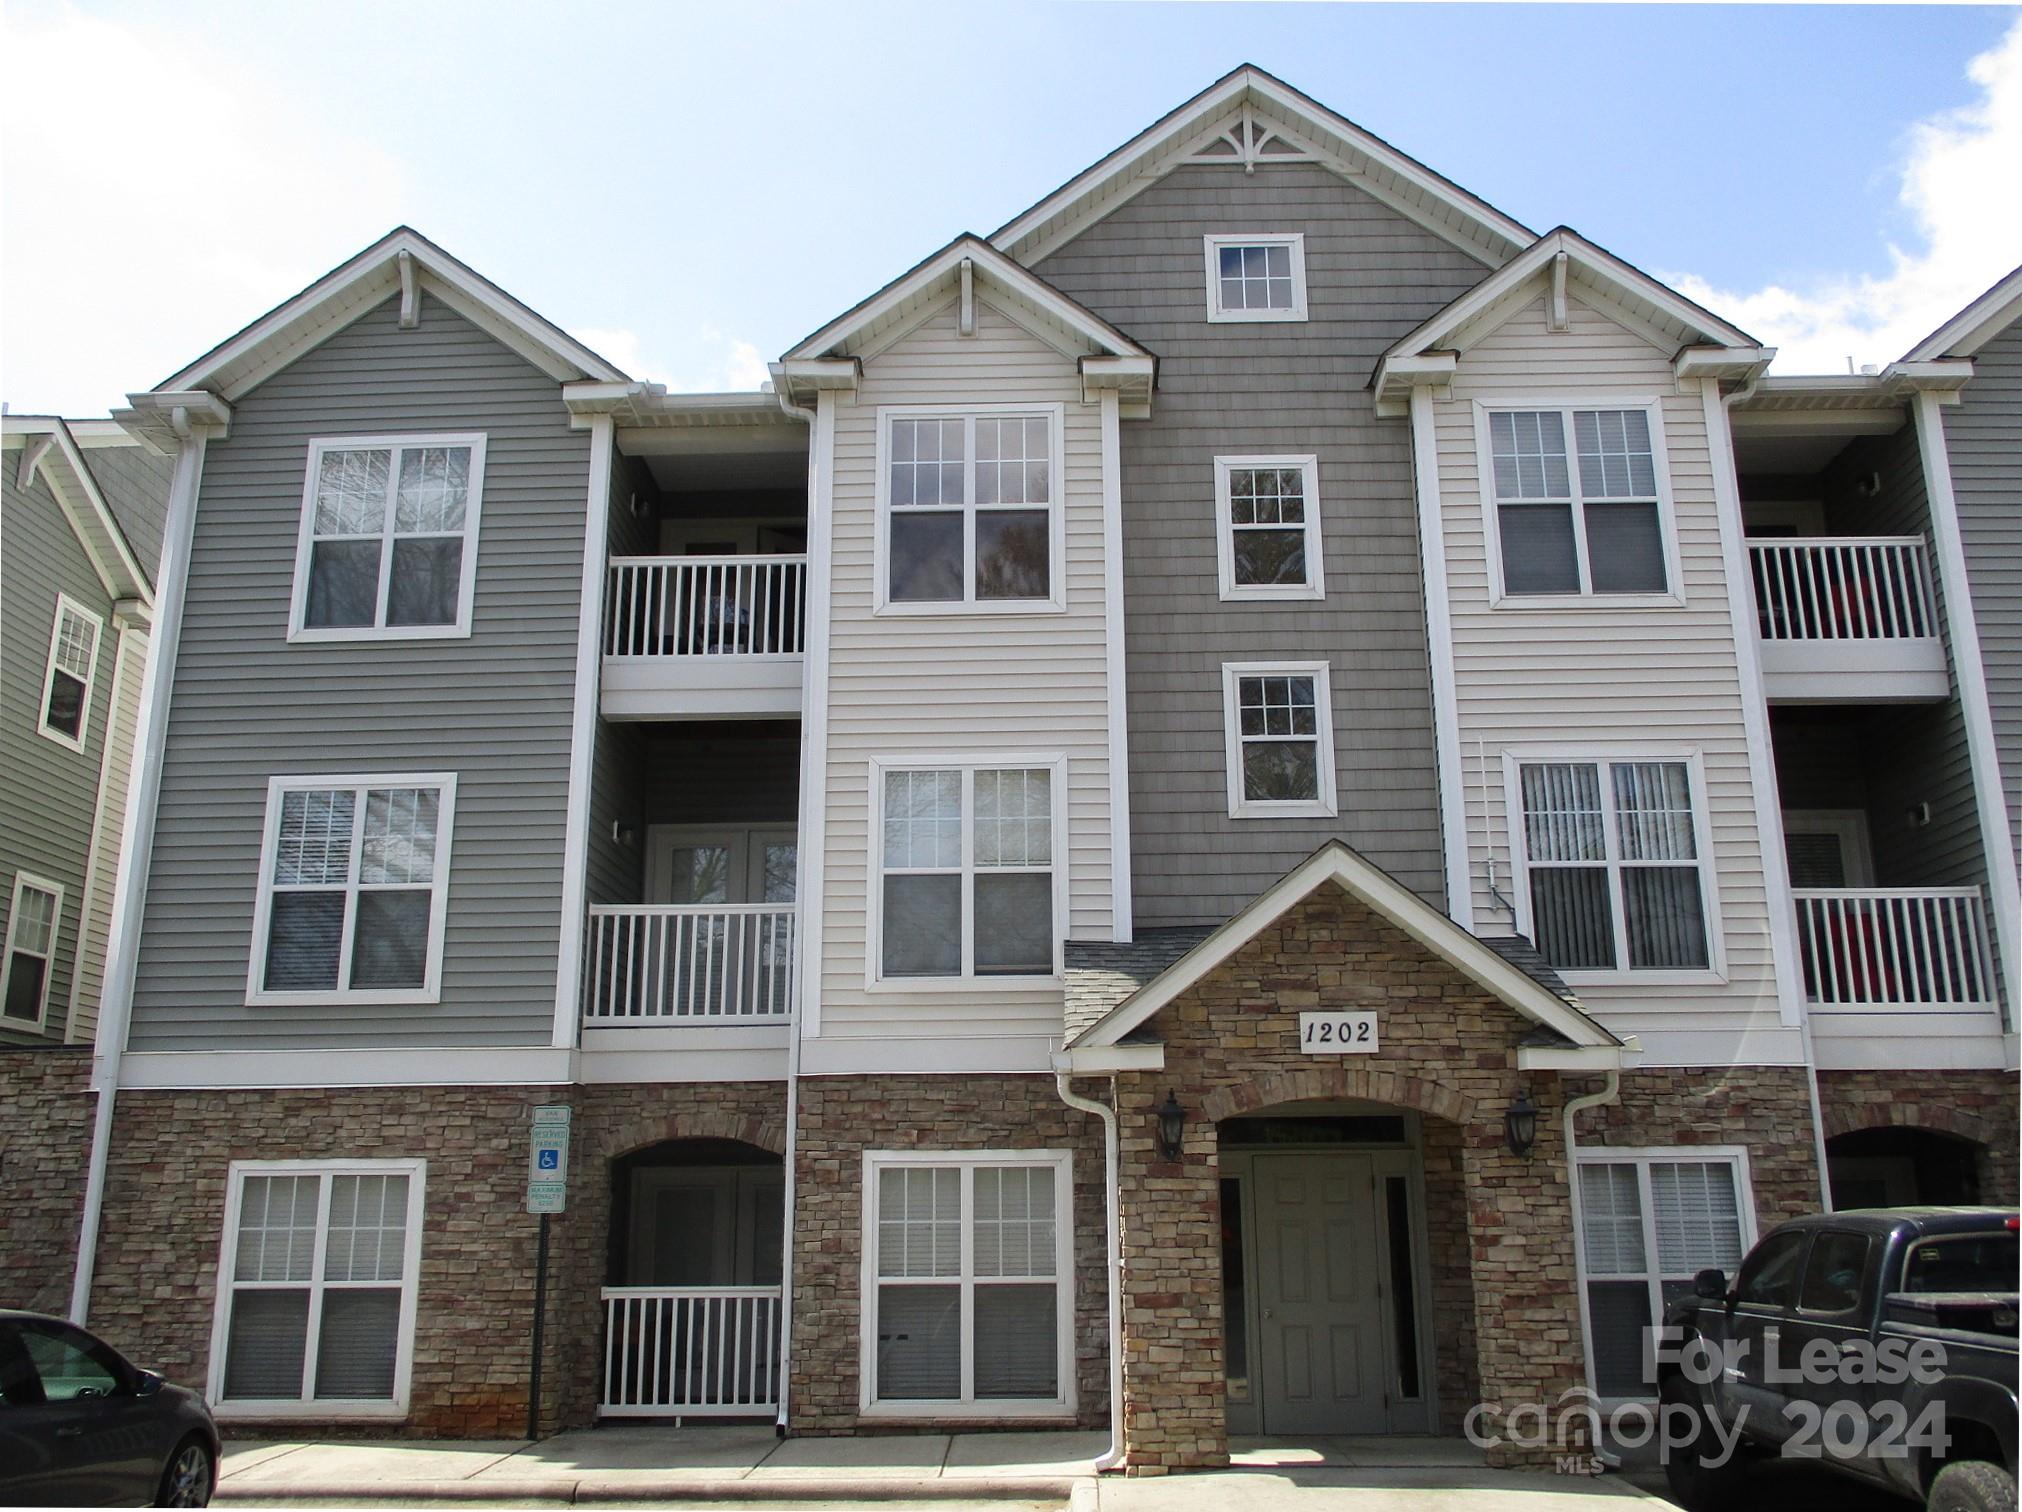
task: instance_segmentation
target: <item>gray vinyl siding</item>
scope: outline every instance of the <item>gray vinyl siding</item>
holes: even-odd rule
[[[1180,168],[1042,261],[1034,271],[1156,351],[1160,364],[1152,419],[1122,424],[1124,569],[1134,914],[1140,928],[1222,921],[1330,837],[1340,837],[1427,898],[1443,904],[1443,872],[1409,425],[1375,418],[1366,381],[1385,348],[1487,275],[1483,266],[1322,167],[1280,163],[1252,173],[1210,165]],[[1331,663],[1339,819],[1234,820],[1228,816],[1221,663],[1325,658]],[[1326,595],[1323,601],[1226,604],[1219,599],[1213,457],[1246,453],[1318,456]],[[1206,318],[1203,236],[1239,232],[1303,232],[1310,319],[1302,323],[1210,324]]]
[[[26,491],[16,485],[17,452],[9,451],[3,484],[4,518],[0,518],[0,771],[6,774],[0,785],[0,942],[4,942],[16,877],[23,871],[62,888],[61,912],[48,992],[46,1025],[39,1034],[0,1021],[0,1044],[63,1039],[76,959],[87,860],[113,690],[117,631],[111,620],[111,597],[40,471]],[[40,735],[51,634],[59,596],[64,594],[102,620],[83,751],[75,751]]]
[[[174,465],[173,458],[158,455],[137,444],[129,446],[94,446],[81,453],[127,540],[135,558],[150,580],[154,579],[162,545],[166,501]]]
[[[636,902],[643,898],[643,830],[639,812],[643,779],[643,732],[638,725],[598,719],[594,747],[586,899],[591,905]],[[651,490],[650,474],[637,462],[620,454],[613,457],[606,524],[609,557],[651,554],[653,526],[629,507],[634,492]],[[614,826],[627,826],[633,833],[629,845],[616,834]]]
[[[1948,451],[1986,677],[2012,841],[2022,857],[2022,322],[2017,322],[1980,349],[1974,358],[1975,376],[1966,389],[1963,405],[1944,414]]]
[[[439,303],[424,298],[419,328],[401,332],[389,300],[238,401],[230,439],[211,445],[202,477],[143,929],[130,1044],[135,1050],[547,1045],[552,1034],[589,443],[569,422],[556,383]],[[245,1001],[267,784],[272,775],[453,771],[459,777],[439,1005],[247,1006]],[[471,636],[467,639],[291,645],[285,641],[310,437],[467,430],[488,435]]]

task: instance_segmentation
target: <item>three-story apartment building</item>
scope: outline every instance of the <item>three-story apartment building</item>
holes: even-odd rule
[[[2014,1198],[2016,885],[1976,624],[2015,614],[2000,564],[1966,573],[1946,428],[1975,404],[1975,346],[1845,382],[1766,379],[1767,349],[1569,230],[1539,236],[1277,79],[1240,68],[989,237],[961,236],[782,355],[767,394],[679,395],[633,380],[415,233],[400,229],[152,391],[121,419],[179,457],[94,1086],[105,1136],[85,1194],[78,1304],[241,1422],[356,1419],[417,1432],[515,1433],[528,1418],[540,1222],[524,1211],[530,1109],[570,1109],[567,1211],[552,1224],[538,1422],[759,1415],[806,1434],[906,1425],[1111,1425],[1133,1470],[1218,1463],[1232,1433],[1456,1432],[1471,1405],[1644,1394],[1643,1329],[1700,1265],[1734,1265],[1761,1228],[1828,1200]],[[2013,496],[2014,448],[1995,435],[1986,473]]]

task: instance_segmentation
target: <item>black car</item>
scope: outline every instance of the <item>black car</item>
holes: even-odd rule
[[[207,1504],[215,1485],[220,1443],[216,1426],[200,1395],[136,1367],[94,1335],[63,1320],[29,1312],[0,1310],[0,1506],[69,1505],[146,1505],[200,1507]]]

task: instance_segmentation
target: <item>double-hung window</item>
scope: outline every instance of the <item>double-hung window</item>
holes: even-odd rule
[[[1566,972],[1697,973],[1714,969],[1714,937],[1705,841],[1694,800],[1700,783],[1692,760],[1523,760],[1514,765],[1523,858],[1528,874],[1528,926],[1539,952],[1555,967]]]
[[[916,611],[1047,609],[1062,607],[1061,437],[1064,409],[1053,405],[1030,408],[998,406],[942,410],[891,408],[880,410],[879,607]]]
[[[399,1415],[406,1407],[411,1366],[425,1168],[422,1160],[365,1160],[344,1163],[234,1162],[231,1172],[211,1356],[210,1400],[221,1409],[256,1415]]]
[[[1231,817],[1333,816],[1337,810],[1329,670],[1327,662],[1223,664],[1228,805]]]
[[[4,953],[0,958],[0,1019],[17,1026],[39,1026],[45,1022],[56,943],[61,922],[63,890],[60,885],[23,873],[15,877],[7,920]]]
[[[996,766],[873,766],[878,822],[879,875],[875,979],[1051,976],[1059,970],[1059,875],[1056,860],[1064,763],[1051,758]]]
[[[1211,234],[1204,237],[1208,318],[1210,322],[1304,321],[1307,317],[1307,296],[1302,233],[1243,233],[1223,235]]]
[[[292,612],[291,640],[328,640],[469,635],[485,452],[485,436],[461,434],[321,439],[310,442]]]
[[[455,786],[454,775],[274,779],[270,784],[261,888],[256,913],[249,993],[251,1002],[434,1002],[438,998]]]
[[[1671,588],[1664,520],[1662,451],[1653,432],[1655,408],[1586,409],[1566,408],[1485,411],[1487,474],[1492,488],[1494,529],[1501,567],[1501,591],[1504,596],[1665,594]]]
[[[1594,1386],[1602,1398],[1633,1398],[1654,1395],[1654,1373],[1646,1341],[1669,1303],[1689,1292],[1695,1271],[1716,1266],[1733,1276],[1752,1239],[1745,1167],[1740,1152],[1705,1148],[1681,1158],[1667,1152],[1603,1149],[1580,1153],[1578,1163],[1583,1275]]]
[[[1072,1408],[1072,1166],[1068,1152],[867,1153],[863,1407],[893,1415],[970,1409],[978,1415],[1056,1414]]]
[[[87,735],[103,620],[68,597],[59,595],[53,624],[39,726],[40,733],[74,750],[82,750]]]
[[[1222,599],[1316,599],[1324,596],[1322,569],[1317,458],[1307,455],[1216,457],[1215,475],[1220,593]]]

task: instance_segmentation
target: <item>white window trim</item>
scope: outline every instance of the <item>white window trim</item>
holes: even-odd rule
[[[1505,748],[1503,755],[1505,783],[1505,820],[1516,889],[1514,899],[1518,933],[1535,942],[1520,769],[1524,764],[1571,763],[1673,762],[1686,764],[1693,811],[1694,837],[1707,931],[1708,967],[1699,971],[1639,971],[1623,966],[1601,971],[1559,971],[1570,986],[1722,986],[1728,981],[1717,867],[1712,835],[1709,794],[1702,751],[1695,747],[1585,744]],[[1613,788],[1603,775],[1602,790],[1604,826],[1609,848],[1610,897],[1618,962],[1628,961],[1627,924],[1615,878],[1622,864],[1617,853]]]
[[[1240,600],[1273,601],[1311,601],[1325,598],[1318,464],[1315,454],[1294,455],[1235,455],[1214,457],[1214,475],[1220,597],[1223,601]],[[1305,506],[1304,541],[1308,581],[1298,585],[1240,584],[1236,581],[1231,486],[1231,471],[1266,468],[1302,471]]]
[[[1575,1208],[1574,1229],[1577,1281],[1587,1383],[1596,1381],[1589,1281],[1637,1279],[1617,1272],[1592,1276],[1585,1247],[1585,1214],[1580,1208],[1578,1167],[1593,1164],[1636,1164],[1646,1266],[1643,1276],[1650,1288],[1652,1326],[1662,1323],[1662,1283],[1649,1172],[1652,1163],[1727,1163],[1734,1172],[1741,1252],[1744,1259],[1757,1241],[1757,1225],[1748,1150],[1740,1144],[1672,1147],[1629,1147],[1577,1146],[1572,1180]],[[1606,1408],[1646,1398],[1611,1397],[1599,1399]]]
[[[871,819],[868,841],[869,894],[867,912],[865,990],[882,993],[998,993],[1006,991],[1060,989],[1064,980],[1064,944],[1068,931],[1068,862],[1066,824],[1067,756],[1055,751],[981,756],[942,753],[913,756],[880,756],[869,759],[869,808]],[[1048,769],[1050,773],[1054,963],[1051,974],[975,974],[972,968],[959,976],[885,978],[882,973],[885,775],[889,771],[956,770],[964,772],[962,836],[962,960],[973,963],[973,878],[977,875],[973,858],[973,774],[978,770]]]
[[[418,433],[408,434],[319,437],[309,439],[287,641],[297,643],[469,638],[471,630],[485,465],[486,435],[482,433]],[[457,616],[452,624],[416,626],[306,627],[305,623],[314,532],[316,488],[323,454],[328,451],[420,448],[425,447],[469,447],[471,456]],[[376,620],[385,616],[391,577],[390,557],[393,534],[392,489],[398,485],[398,456],[390,470],[388,509],[383,523]]]
[[[1207,318],[1210,323],[1302,322],[1308,320],[1308,298],[1302,233],[1257,233],[1210,234],[1204,235],[1204,260]],[[1291,249],[1290,263],[1293,288],[1293,306],[1287,310],[1223,309],[1220,299],[1219,252],[1229,246],[1285,246]]]
[[[230,1162],[205,1396],[215,1416],[221,1419],[329,1418],[404,1419],[409,1411],[427,1161],[423,1159],[361,1159],[349,1161],[237,1160]],[[393,1397],[389,1402],[328,1401],[312,1399],[224,1399],[223,1395],[242,1197],[247,1176],[312,1175],[328,1178],[344,1175],[407,1175],[409,1187]],[[304,1365],[304,1383],[314,1383],[325,1245],[327,1239],[330,1180],[323,1180],[318,1196],[318,1220],[310,1287],[314,1301],[309,1316]]]
[[[1074,1343],[1076,1332],[1073,1212],[1073,1155],[1067,1150],[863,1151],[863,1250],[860,1299],[860,1413],[881,1418],[1058,1418],[1076,1411]],[[1054,1169],[1058,1375],[1062,1394],[1049,1402],[1010,1399],[880,1402],[876,1397],[878,1259],[878,1176],[886,1169],[927,1166],[961,1168],[961,1357],[965,1399],[973,1396],[972,1306],[973,1170],[979,1166],[1048,1166]]]
[[[246,1001],[248,1006],[340,1006],[366,1003],[428,1005],[439,1003],[457,778],[455,773],[371,773],[361,774],[274,776],[268,782],[257,896],[249,954]],[[327,991],[268,991],[262,984],[270,924],[282,797],[285,792],[348,788],[434,788],[440,791],[428,950],[424,985],[419,988],[339,988]],[[354,910],[347,906],[344,938],[340,947],[339,982],[344,982],[350,959]],[[354,818],[353,867],[359,864],[364,805],[359,803]]]
[[[1682,607],[1687,601],[1680,556],[1662,400],[1654,395],[1539,395],[1474,400],[1476,463],[1486,551],[1490,607],[1512,611],[1628,607]],[[1657,514],[1667,582],[1665,591],[1648,593],[1595,593],[1589,590],[1590,570],[1572,414],[1576,410],[1643,410],[1647,415],[1651,439]],[[1490,417],[1493,413],[1553,411],[1563,414],[1568,451],[1569,483],[1574,493],[1570,506],[1581,589],[1573,593],[1506,593],[1499,529],[1499,505],[1495,492]]]
[[[84,752],[91,730],[91,715],[106,627],[105,618],[68,595],[59,593],[53,618],[47,661],[37,706],[36,729],[43,737],[74,752]],[[90,622],[93,628],[90,665],[82,700],[78,733],[74,738],[50,727],[48,722],[51,688],[57,667],[57,655],[65,613],[72,613]]]
[[[1338,799],[1329,661],[1296,662],[1247,662],[1222,664],[1227,804],[1230,818],[1337,817]],[[1318,798],[1313,800],[1249,800],[1244,796],[1239,686],[1241,678],[1262,676],[1312,676],[1315,680]]]
[[[1012,403],[879,406],[877,415],[874,509],[874,614],[880,616],[963,617],[981,615],[1057,614],[1066,611],[1065,519],[1068,489],[1064,460],[1065,405],[1056,401],[1025,404]],[[961,600],[895,601],[890,598],[890,485],[891,427],[894,420],[936,418],[965,420],[1015,415],[1042,416],[1048,418],[1050,499],[1045,507],[1049,514],[1049,596],[1042,600],[976,600],[974,574],[975,531],[974,446],[970,443],[965,457],[963,595]]]
[[[45,961],[41,998],[35,1020],[0,1015],[0,1024],[20,1030],[44,1030],[48,1022],[48,1009],[60,940],[65,890],[60,884],[26,872],[17,872],[12,890],[4,945],[0,945],[0,1002],[4,1002],[17,947],[17,932],[21,914],[21,899],[24,891],[33,889],[53,896],[48,955],[39,958]],[[22,947],[22,954],[35,954]]]

